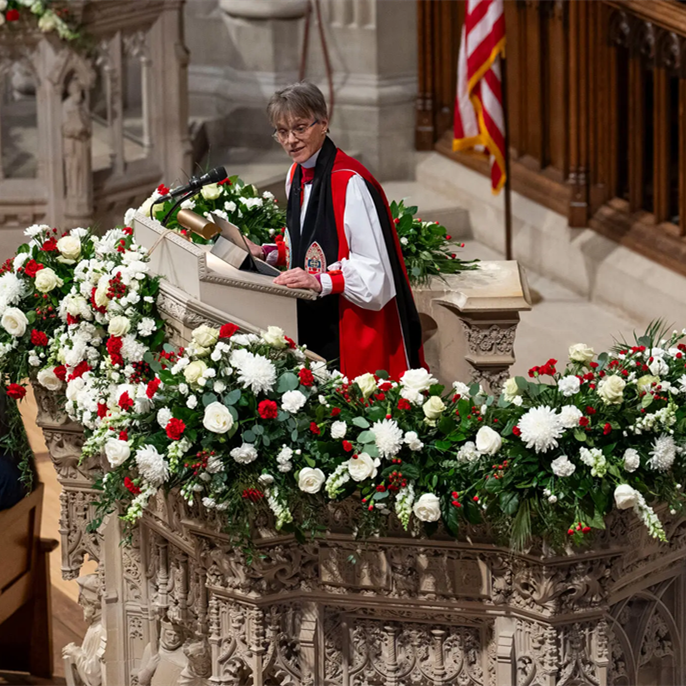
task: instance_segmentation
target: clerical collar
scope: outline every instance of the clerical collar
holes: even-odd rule
[[[321,151],[321,147],[317,152],[313,154],[310,158],[300,165],[304,168],[311,168],[315,167],[318,157]]]

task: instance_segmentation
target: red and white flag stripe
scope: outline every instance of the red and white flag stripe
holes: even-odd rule
[[[455,106],[453,150],[475,149],[490,155],[492,188],[497,194],[505,183],[505,126],[501,82],[501,57],[505,49],[505,25],[503,0],[467,0],[465,21],[463,27],[458,62],[458,80]]]

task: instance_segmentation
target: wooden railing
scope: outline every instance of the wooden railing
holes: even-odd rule
[[[508,121],[514,190],[568,216],[571,227],[589,226],[686,275],[686,42],[686,6],[674,0],[513,0],[505,2],[507,34]],[[465,3],[418,0],[420,65],[416,142],[419,149],[435,149],[487,174],[487,162],[470,154],[452,152],[452,118],[455,93],[457,53]]]

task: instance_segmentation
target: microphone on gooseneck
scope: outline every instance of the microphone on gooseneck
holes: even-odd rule
[[[227,178],[227,173],[224,167],[217,167],[199,177],[192,176],[186,185],[172,189],[165,197],[158,199],[161,203],[196,191],[207,185],[220,182]]]

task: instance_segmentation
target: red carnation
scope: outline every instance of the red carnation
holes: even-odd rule
[[[73,325],[78,324],[79,320],[78,317],[75,317],[68,313],[67,314],[67,323],[69,326]]]
[[[290,349],[294,349],[296,348],[296,344],[294,341],[294,340],[287,336],[284,336],[285,339]]]
[[[259,403],[258,407],[258,411],[259,415],[262,419],[273,419],[277,418],[278,414],[278,407],[276,402],[272,400],[264,400]]]
[[[146,396],[151,399],[153,398],[158,389],[161,384],[161,380],[156,377],[148,382],[146,389]]]
[[[37,272],[45,268],[45,266],[39,263],[35,260],[31,258],[24,267],[25,274],[31,278],[35,278]]]
[[[590,421],[591,420],[587,417],[583,416],[579,419],[579,424],[581,427],[585,427],[589,425]]]
[[[409,410],[411,407],[411,403],[407,400],[408,399],[402,398],[398,400],[397,408],[400,410]]]
[[[26,389],[22,386],[18,384],[14,383],[10,383],[7,387],[6,391],[8,396],[19,400],[25,397],[26,393]]]
[[[181,437],[186,427],[185,423],[181,419],[171,418],[166,426],[166,433],[170,440],[179,440]]]
[[[53,236],[44,242],[41,249],[44,251],[48,252],[57,250],[57,241]]]
[[[337,407],[333,407],[331,411],[331,417],[335,417],[339,415],[341,413],[341,409]]]
[[[162,196],[169,194],[170,190],[170,189],[163,184],[160,184],[156,189],[158,193]]]
[[[311,422],[310,425],[310,430],[313,434],[318,435],[320,435],[321,431],[319,427],[316,422]]]
[[[118,405],[122,410],[126,411],[132,408],[134,403],[130,397],[128,391],[125,391],[120,397],[118,401]]]
[[[118,365],[123,365],[123,357],[121,356],[121,352],[123,344],[121,337],[111,336],[107,339],[106,347],[113,365],[120,364]]]
[[[128,433],[126,429],[122,430],[121,429],[119,436],[119,440],[124,441],[128,441]]]
[[[222,325],[220,329],[219,336],[221,338],[229,338],[235,334],[239,330],[238,326],[232,323],[227,323]]]
[[[66,367],[63,365],[59,365],[55,367],[54,367],[53,371],[56,377],[62,381],[65,381],[66,377]]]
[[[586,414],[591,415],[595,414],[596,412],[596,410],[591,406],[587,406],[586,409]]]
[[[300,381],[301,385],[308,387],[314,385],[314,377],[311,371],[306,368],[302,368],[298,374]]]
[[[351,452],[353,449],[353,445],[348,441],[343,439],[342,444],[343,449],[347,452]]]
[[[33,329],[31,333],[31,344],[38,346],[47,346],[49,341],[47,335],[43,332]]]
[[[8,22],[15,21],[19,19],[20,15],[18,10],[16,9],[9,9],[6,13],[5,17]]]
[[[124,478],[124,485],[126,489],[130,491],[132,495],[136,496],[140,494],[141,489],[133,483],[133,482],[128,476]]]
[[[73,371],[69,376],[68,381],[78,378],[82,377],[85,373],[91,370],[91,368],[87,361],[83,360],[75,367]]]
[[[610,423],[609,422],[604,424],[603,433],[604,435],[608,435],[612,431],[612,427]]]
[[[384,381],[378,385],[379,390],[385,393],[392,389],[392,384],[388,381]]]
[[[123,228],[123,232],[127,235],[129,236],[133,235],[133,228],[128,226]]]
[[[102,419],[103,418],[107,415],[108,409],[107,405],[104,403],[98,403],[97,410],[97,414],[98,418]]]
[[[518,437],[521,435],[521,430],[518,426],[514,426],[512,430],[513,435],[514,435]]]

